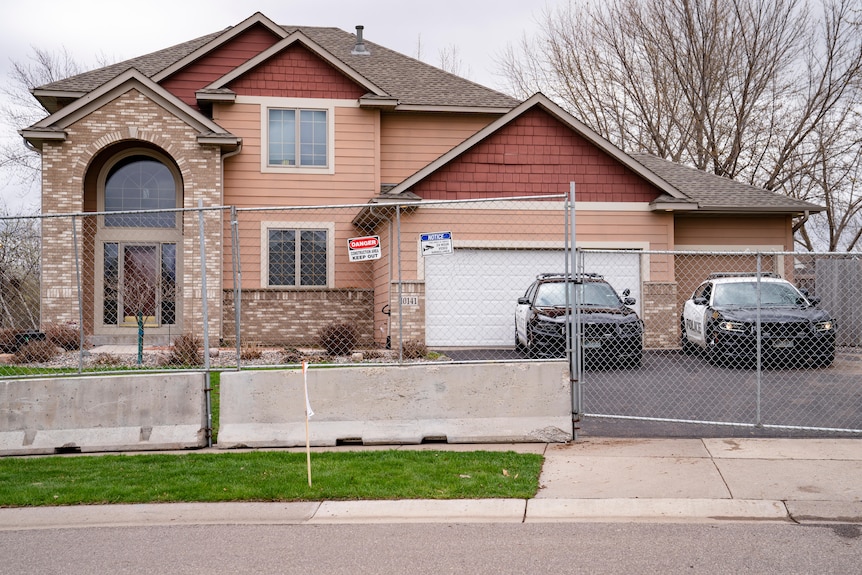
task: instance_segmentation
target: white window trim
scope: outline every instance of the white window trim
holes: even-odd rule
[[[260,110],[260,124],[261,128],[260,149],[260,168],[262,173],[293,174],[310,174],[319,175],[335,173],[335,107],[355,107],[359,104],[355,101],[301,98],[274,98],[247,96],[237,96],[237,103],[258,105]],[[280,166],[273,166],[268,164],[268,130],[269,122],[268,113],[270,109],[301,109],[322,110],[327,112],[327,167]]]
[[[281,221],[262,221],[261,226],[261,240],[260,281],[262,286],[268,289],[291,290],[331,289],[334,285],[335,236],[335,223],[314,221],[309,222]],[[326,247],[327,251],[326,284],[313,286],[295,286],[269,285],[269,229],[316,230],[327,230],[327,242]]]

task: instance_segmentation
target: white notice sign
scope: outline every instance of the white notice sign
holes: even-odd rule
[[[423,256],[442,254],[451,254],[453,250],[452,245],[452,237],[451,232],[441,232],[421,234],[420,238],[421,246],[421,252]]]

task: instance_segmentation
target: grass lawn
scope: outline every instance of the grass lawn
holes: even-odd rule
[[[311,454],[312,486],[308,486],[305,452],[260,451],[243,453],[200,453],[80,456],[20,457],[0,458],[0,507],[28,506],[168,502],[299,501],[387,499],[530,498],[536,494],[543,457],[537,454],[479,451],[467,452],[389,450],[344,452],[315,452]]]

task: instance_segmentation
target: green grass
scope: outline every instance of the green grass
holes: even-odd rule
[[[0,507],[163,502],[287,501],[421,499],[529,498],[536,494],[543,457],[537,454],[479,451],[467,452],[388,450],[345,452],[315,452],[311,453],[312,487],[308,486],[305,452],[196,453],[86,456],[14,457],[0,458]]]

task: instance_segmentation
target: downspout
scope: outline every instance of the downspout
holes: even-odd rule
[[[805,209],[804,214],[801,220],[794,225],[792,225],[792,230],[794,234],[796,229],[801,229],[805,224],[808,220],[810,216],[810,211]],[[791,246],[792,250],[794,246]]]

